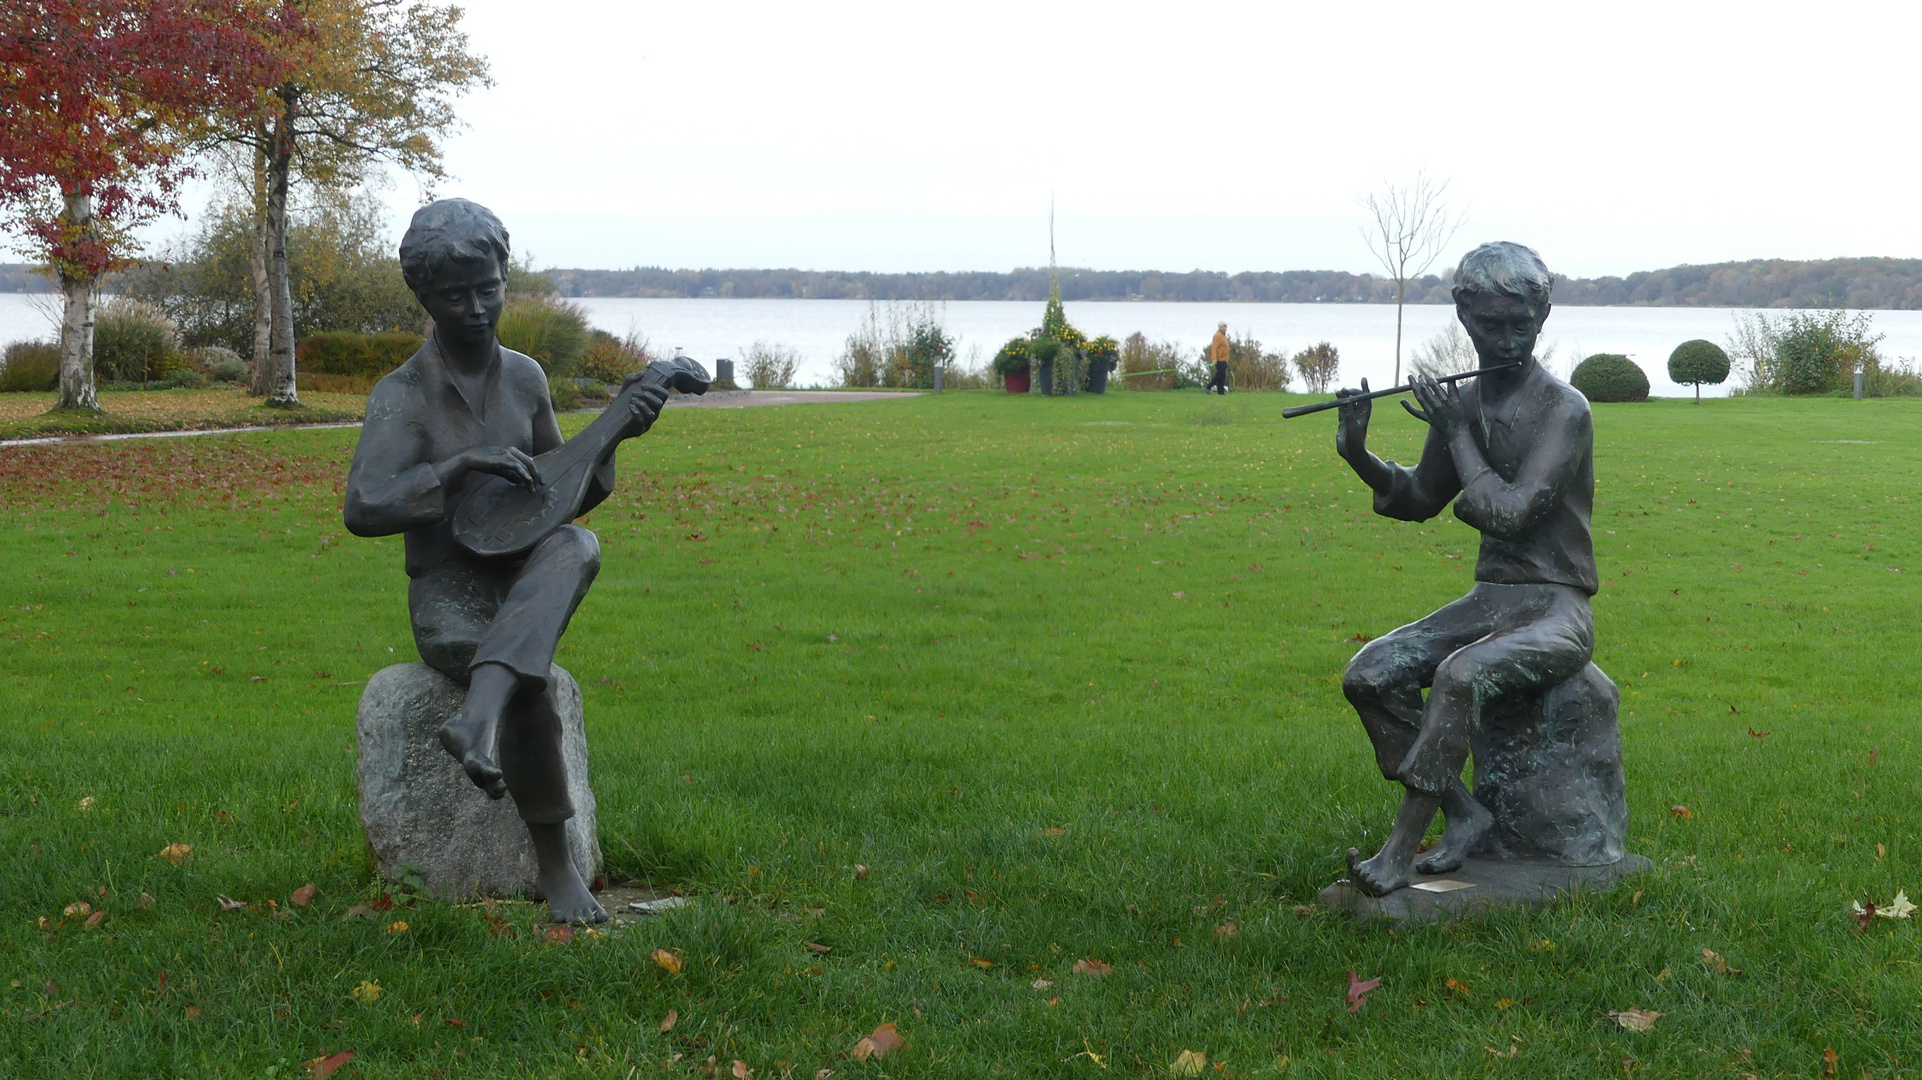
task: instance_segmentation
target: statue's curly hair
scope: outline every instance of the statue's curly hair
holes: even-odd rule
[[[509,234],[497,217],[488,209],[472,201],[455,198],[436,201],[416,211],[398,249],[403,276],[409,288],[418,294],[426,290],[436,275],[449,261],[476,261],[493,258],[504,274],[510,259]]]
[[[1458,302],[1467,294],[1479,292],[1498,292],[1523,298],[1533,308],[1543,308],[1549,303],[1554,280],[1537,252],[1523,245],[1505,241],[1482,244],[1464,255],[1455,273],[1454,295]]]

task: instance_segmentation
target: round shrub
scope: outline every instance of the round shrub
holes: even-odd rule
[[[1727,379],[1731,368],[1730,359],[1724,350],[1714,343],[1703,339],[1695,339],[1679,344],[1668,359],[1668,372],[1670,380],[1679,384],[1695,385],[1697,401],[1700,397],[1700,388],[1702,384],[1719,385]]]
[[[1648,400],[1650,385],[1644,372],[1623,354],[1603,354],[1590,355],[1576,367],[1570,379],[1571,384],[1592,402],[1639,402]]]

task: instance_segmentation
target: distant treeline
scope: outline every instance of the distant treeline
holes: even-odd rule
[[[1813,261],[1767,260],[1680,266],[1617,277],[1558,278],[1554,301],[1573,306],[1661,306],[1922,309],[1922,259],[1849,258]],[[711,297],[969,301],[986,300],[1045,301],[1049,288],[1045,268],[1021,268],[1008,273],[978,272],[883,273],[794,270],[699,270],[638,267],[628,270],[555,269],[547,272],[564,297]],[[1393,303],[1394,283],[1376,276],[1336,271],[1208,272],[1100,271],[1065,267],[1059,271],[1064,300],[1331,303]],[[52,288],[51,280],[23,264],[0,264],[0,291],[41,292]],[[1444,278],[1430,275],[1410,284],[1408,302],[1430,304],[1450,302]]]
[[[54,290],[54,283],[52,278],[44,274],[36,272],[36,268],[29,264],[0,264],[0,292],[31,293],[49,292]]]
[[[1673,306],[1922,309],[1922,259],[1852,258],[1812,261],[1758,260],[1672,268],[1590,279],[1557,277],[1555,302],[1575,306]],[[792,270],[698,270],[639,267],[629,270],[549,270],[562,295],[594,297],[710,297],[908,300],[1046,300],[1049,282],[1044,268],[1022,268],[1009,273],[976,272],[882,273]],[[1065,267],[1059,271],[1063,300],[1333,303],[1393,303],[1394,282],[1372,275],[1333,271],[1245,272],[1231,275],[1219,272],[1100,271]],[[1408,302],[1430,304],[1450,302],[1444,278],[1430,275],[1410,284]]]

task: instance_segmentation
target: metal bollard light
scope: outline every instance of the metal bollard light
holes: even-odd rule
[[[1865,381],[1864,372],[1859,369],[1854,372],[1853,379],[1853,396],[1855,400],[1863,400],[1865,396]]]

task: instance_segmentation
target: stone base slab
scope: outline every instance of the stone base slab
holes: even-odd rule
[[[1643,856],[1628,854],[1610,865],[1578,867],[1550,863],[1469,858],[1455,873],[1416,876],[1414,884],[1381,897],[1368,896],[1344,878],[1322,890],[1318,899],[1323,906],[1347,912],[1359,918],[1381,917],[1401,922],[1447,921],[1477,910],[1507,905],[1543,905],[1569,893],[1606,891],[1620,881],[1650,869],[1652,862]],[[1431,891],[1422,885],[1440,885],[1447,891]],[[1449,887],[1451,883],[1467,884],[1468,888]]]

